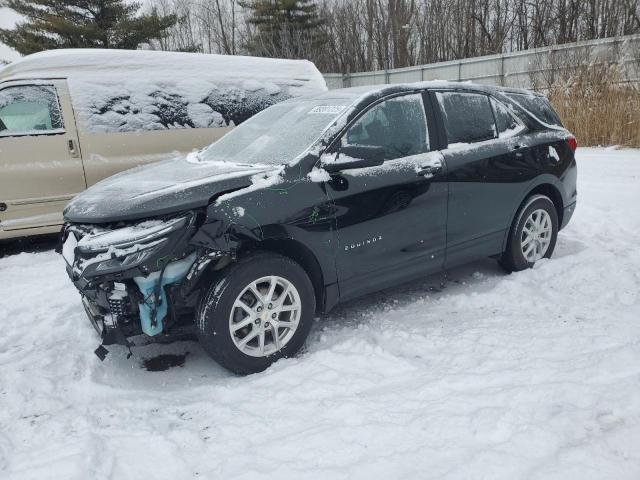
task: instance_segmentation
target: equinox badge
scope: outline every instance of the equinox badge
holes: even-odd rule
[[[350,245],[345,245],[344,250],[347,251],[351,250],[370,245],[377,242],[382,240],[382,236],[378,235],[360,242],[354,243],[348,244]]]

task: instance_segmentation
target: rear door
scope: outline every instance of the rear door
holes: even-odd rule
[[[0,231],[11,231],[25,229],[25,235],[30,228],[58,225],[62,223],[62,210],[71,197],[86,188],[85,179],[72,108],[65,81],[61,80],[15,83],[8,83],[0,87],[0,176]]]
[[[340,295],[344,299],[389,286],[440,269],[444,260],[447,190],[441,154],[433,148],[430,110],[424,108],[424,94],[418,92],[388,98],[373,106],[360,116],[341,139],[342,145],[362,145],[383,147],[385,151],[385,163],[379,166],[344,171],[333,175],[327,186],[327,195],[332,199],[335,211],[337,238],[336,266],[339,278]]]
[[[525,173],[527,169],[527,148],[524,136],[525,127],[514,118],[504,106],[488,95],[481,92],[457,90],[432,91],[434,101],[439,107],[447,148],[442,151],[448,168],[449,198],[447,229],[447,267],[470,260],[497,254],[502,251],[505,234],[510,225],[514,201],[521,195],[522,183],[531,180]]]

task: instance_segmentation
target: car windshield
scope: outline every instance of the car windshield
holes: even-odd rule
[[[264,110],[228,133],[199,155],[200,161],[222,161],[249,164],[287,164],[294,160],[318,139],[323,131],[327,127],[346,110],[349,102],[344,97],[332,99],[298,99],[277,104]]]

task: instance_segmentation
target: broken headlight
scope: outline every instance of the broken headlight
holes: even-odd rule
[[[112,230],[97,230],[83,237],[78,243],[77,248],[84,253],[94,253],[105,252],[111,249],[120,249],[125,250],[133,247],[140,246],[166,236],[170,233],[180,229],[187,225],[189,217],[187,216],[166,220],[148,220],[129,226]]]
[[[95,275],[111,273],[126,270],[137,266],[147,261],[155,254],[164,247],[170,234],[186,227],[190,220],[190,215],[167,220],[148,220],[132,225],[116,229],[104,229],[97,227],[77,241],[77,250],[81,254],[75,266],[77,273],[90,277]]]
[[[166,239],[162,239],[151,243],[134,245],[133,250],[122,250],[114,249],[101,255],[111,255],[107,260],[100,261],[101,254],[95,259],[99,262],[95,268],[95,272],[103,274],[123,270],[137,266],[147,260],[166,243]]]

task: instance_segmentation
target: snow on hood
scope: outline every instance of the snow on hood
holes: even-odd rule
[[[253,165],[225,162],[210,162],[194,163],[183,156],[174,159],[135,168],[110,177],[96,184],[74,198],[64,211],[65,220],[76,223],[104,223],[143,218],[186,210],[207,205],[213,196],[252,185],[251,176],[276,169],[274,165]]]

